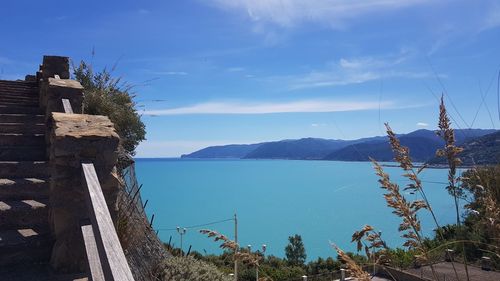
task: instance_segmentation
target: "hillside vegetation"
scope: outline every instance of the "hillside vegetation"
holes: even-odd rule
[[[314,138],[306,138],[295,140],[286,140],[244,145],[233,145],[211,146],[186,155],[182,155],[183,158],[225,158],[248,159],[282,159],[305,160],[367,161],[371,157],[383,161],[393,161],[393,154],[387,137],[378,136],[353,140],[338,140]],[[497,140],[500,133],[495,130],[471,129],[456,130],[456,143],[465,147],[464,156],[465,164],[469,164],[468,159],[477,158],[480,163],[496,163],[497,159],[491,157],[498,148],[500,144]],[[435,151],[443,146],[443,140],[436,135],[435,131],[422,129],[406,134],[398,135],[402,144],[409,148],[411,157],[417,162],[433,161],[437,164],[441,163],[435,159]],[[490,149],[484,150],[485,145]],[[484,135],[485,139],[478,139]],[[488,137],[485,136],[496,133]]]

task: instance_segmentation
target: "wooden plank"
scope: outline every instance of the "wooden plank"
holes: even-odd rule
[[[72,106],[71,105],[69,100],[67,99],[62,99],[63,106],[64,108],[64,112],[69,114],[73,114]]]
[[[92,278],[91,281],[105,281],[104,274],[102,270],[102,267],[96,242],[92,227],[93,226],[89,224],[85,224],[81,226],[81,230],[83,235],[86,252],[87,253],[88,265],[90,270],[90,274]]]
[[[82,163],[83,175],[88,187],[85,189],[88,209],[89,209],[89,214],[96,239],[97,245],[104,274],[106,281],[134,281],[133,277],[116,232],[103,194],[96,173],[95,169],[92,163]]]

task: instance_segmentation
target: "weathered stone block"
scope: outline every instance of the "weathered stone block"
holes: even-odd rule
[[[74,113],[82,113],[83,92],[83,88],[81,84],[77,81],[68,79],[62,79],[48,78],[48,80],[43,82],[41,86],[40,103],[41,107],[45,109],[46,114],[47,118],[51,112],[65,112],[62,104],[62,99],[68,99],[72,107]]]
[[[61,56],[44,56],[42,65],[41,65],[40,69],[42,73],[42,77],[44,80],[54,76],[58,74],[61,79],[70,79],[69,64],[69,58]]]
[[[85,200],[85,193],[86,183],[82,176],[81,162],[93,162],[105,198],[112,217],[116,217],[116,206],[117,196],[120,185],[115,172],[119,139],[112,123],[107,117],[103,116],[76,114],[69,114],[53,112],[49,124],[50,129],[49,138],[50,147],[49,154],[51,174],[50,189],[50,201],[52,208],[50,215],[51,226],[56,239],[52,254],[51,264],[56,270],[74,272],[81,270],[81,266],[85,264],[85,253],[81,236],[80,221],[88,219],[88,212]]]

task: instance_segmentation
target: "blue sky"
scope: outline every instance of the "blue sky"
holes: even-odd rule
[[[435,129],[437,122],[438,97],[443,91],[456,128],[496,128],[500,126],[497,104],[497,77],[500,65],[500,1],[361,0],[212,0],[185,0],[177,1],[10,1],[3,3],[0,15],[2,30],[0,49],[0,79],[17,79],[35,71],[44,54],[69,55],[77,64],[81,59],[91,61],[96,69],[117,64],[115,74],[134,84],[140,111],[147,126],[147,140],[138,148],[138,156],[147,157],[177,156],[208,145],[234,143],[245,143],[306,137],[336,138],[349,139],[383,134],[383,122],[389,122],[395,131],[403,133],[422,128]]]

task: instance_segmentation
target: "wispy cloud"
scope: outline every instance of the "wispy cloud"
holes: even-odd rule
[[[480,31],[481,31],[493,28],[500,27],[500,5],[497,1],[489,10],[487,15],[484,17],[484,21],[480,29]]]
[[[6,57],[4,57],[0,56],[0,64],[10,64],[14,63],[14,61]]]
[[[428,123],[420,122],[419,121],[416,125],[416,126],[421,127],[427,127],[430,125]]]
[[[328,125],[325,123],[313,123],[312,122],[311,127],[324,127]]]
[[[226,70],[229,72],[241,72],[245,70],[245,68],[241,67],[231,67]]]
[[[432,76],[432,72],[416,71],[412,69],[406,69],[403,63],[414,55],[405,51],[399,54],[382,57],[370,57],[342,58],[335,62],[327,64],[323,69],[314,70],[307,73],[283,76],[270,77],[263,79],[272,82],[277,81],[282,84],[286,84],[290,90],[347,85],[363,83],[380,79],[395,78],[418,79],[427,78]],[[441,78],[446,76],[439,73]]]
[[[179,75],[181,76],[188,75],[188,73],[183,71],[153,71],[150,73],[157,75]]]
[[[147,110],[142,114],[155,116],[162,115],[175,115],[198,114],[262,114],[285,113],[298,113],[329,112],[353,111],[379,109],[379,106],[384,109],[397,107],[394,102],[388,101],[383,101],[379,103],[378,101],[344,101],[322,100],[302,100],[298,101],[279,103],[224,102],[213,102],[203,103],[182,107],[153,110]]]
[[[311,22],[329,25],[333,28],[342,28],[352,20],[364,17],[369,14],[394,11],[415,6],[433,2],[429,0],[373,0],[369,1],[359,0],[352,0],[348,1],[342,0],[215,0],[213,4],[222,9],[234,11],[245,15],[254,22],[259,23],[271,23],[283,27],[292,27],[300,23]]]

